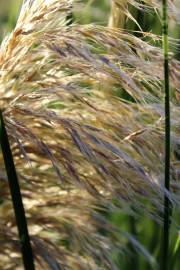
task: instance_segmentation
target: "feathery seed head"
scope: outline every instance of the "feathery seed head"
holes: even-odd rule
[[[37,263],[39,269],[108,269],[117,269],[110,258],[111,250],[121,247],[114,227],[100,214],[115,207],[133,206],[134,213],[145,213],[160,222],[163,209],[163,197],[164,131],[164,122],[162,80],[163,80],[162,53],[160,49],[124,31],[100,26],[74,24],[66,27],[66,17],[72,6],[72,1],[60,0],[25,0],[23,4],[15,29],[3,43],[1,47],[0,64],[0,105],[3,110],[5,120],[21,185]],[[17,250],[17,242],[13,214],[9,204],[9,195],[4,168],[0,169],[1,190],[3,202],[0,206],[1,224],[0,238],[3,242],[0,249],[11,270],[19,260],[19,254],[13,254],[9,260],[7,250]],[[172,171],[179,171],[175,152],[179,145],[178,102],[177,98],[180,84],[179,75],[180,63],[171,57],[170,72],[173,95],[172,130],[173,147],[172,152]],[[173,173],[172,185],[178,192],[167,193],[173,204],[179,204],[179,189],[177,182],[177,173]],[[102,228],[107,231],[107,237],[99,233]],[[139,1],[127,1],[140,7]],[[158,0],[145,3],[158,5]],[[153,40],[154,36],[149,33],[143,33]],[[0,163],[3,168],[1,156]]]

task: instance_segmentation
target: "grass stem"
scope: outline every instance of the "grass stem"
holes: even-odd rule
[[[2,151],[4,161],[10,189],[12,201],[14,209],[17,224],[18,230],[21,246],[21,251],[22,253],[24,266],[25,270],[33,270],[35,269],[33,256],[27,224],[26,220],[24,207],[23,205],[21,193],[17,175],[15,167],[11,150],[6,130],[3,118],[3,114],[0,110],[0,143]]]
[[[164,185],[166,190],[170,190],[170,100],[169,79],[169,69],[168,48],[168,14],[167,9],[168,1],[166,0],[162,0],[162,11],[163,21],[162,19],[163,27],[163,34],[162,32],[163,38],[163,44],[164,66],[164,79],[165,101],[165,181]],[[166,194],[164,196],[164,220],[162,238],[161,253],[160,270],[168,270],[169,268],[168,264],[169,250],[169,236],[170,214],[170,209],[171,207],[170,202]]]

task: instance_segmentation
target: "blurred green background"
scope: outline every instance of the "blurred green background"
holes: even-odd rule
[[[20,0],[0,0],[0,40],[2,40],[5,35],[12,30],[13,26],[15,25],[16,19],[18,15],[18,10],[19,12],[20,5],[22,1]]]
[[[114,224],[115,224],[122,230],[126,231],[135,236],[147,249],[154,258],[159,259],[160,228],[157,224],[149,219],[145,216],[139,217],[130,217],[120,212],[116,212],[111,215],[107,212]],[[75,12],[76,21],[83,23],[98,23],[102,25],[107,25],[110,12],[110,0],[84,0],[83,7],[81,2]],[[123,243],[127,249],[125,254],[120,254],[114,251],[113,258],[117,263],[120,269],[125,270],[135,269],[133,270],[159,269],[156,267],[151,267],[144,258],[144,257],[140,252],[133,249],[130,243],[125,239]],[[4,38],[6,34],[12,30],[17,18],[22,0],[0,0],[0,41]],[[155,13],[148,14],[131,8],[131,11],[144,31],[151,31],[157,34],[161,34],[161,24]],[[179,248],[175,253],[175,243],[177,243],[177,232],[171,232],[171,256],[170,260],[171,264],[171,270],[180,270],[180,264],[178,264],[178,258],[180,262]],[[180,28],[171,23],[170,32],[172,37],[176,38],[180,37]],[[139,30],[134,22],[126,21],[126,28],[129,30]],[[176,54],[176,58],[180,56],[179,52],[176,48],[172,48]]]

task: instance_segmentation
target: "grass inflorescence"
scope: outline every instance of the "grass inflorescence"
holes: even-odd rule
[[[157,227],[163,223],[165,189],[164,184],[164,92],[163,87],[164,73],[162,49],[154,45],[162,38],[146,31],[141,39],[124,30],[113,27],[105,27],[93,24],[83,25],[74,22],[67,25],[67,17],[72,11],[72,1],[62,0],[25,0],[23,4],[15,28],[2,43],[0,51],[0,106],[3,110],[4,121],[11,145],[15,164],[22,191],[37,269],[118,269],[113,256],[131,246],[127,252],[133,253],[132,247],[146,258],[148,265],[156,266],[154,259],[145,248],[139,243],[137,235],[131,235],[111,223],[109,217],[113,212],[118,210],[135,220],[143,215],[157,223]],[[10,206],[10,195],[8,189],[6,176],[1,157],[0,179],[2,201],[0,207],[0,228],[1,251],[0,269],[5,263],[10,270],[21,266],[18,241],[13,214]],[[179,114],[178,102],[180,81],[179,76],[180,63],[172,55],[169,61],[170,77],[172,89],[172,135],[172,160],[171,167],[172,173],[171,190],[166,191],[166,196],[174,207],[179,206],[178,160],[177,155],[179,144]],[[158,0],[146,1],[145,6],[139,1],[126,1],[136,7],[142,7],[145,11],[155,5],[157,9],[161,8]],[[173,20],[178,20],[174,3],[170,14]],[[121,11],[127,16],[126,4]],[[9,257],[10,252],[14,255]]]

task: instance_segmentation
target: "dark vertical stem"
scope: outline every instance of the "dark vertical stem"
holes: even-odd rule
[[[25,270],[35,270],[33,255],[31,246],[30,241],[27,225],[25,214],[25,210],[24,210],[20,188],[18,180],[11,150],[3,118],[2,112],[0,110],[0,143],[2,150],[3,157],[4,161],[10,189],[11,195],[12,200],[15,214],[18,230],[20,240],[24,266]]]
[[[168,18],[167,9],[168,1],[166,0],[162,0],[163,24],[163,44],[164,66],[164,79],[165,101],[165,181],[164,185],[166,190],[170,190],[170,107],[169,74],[169,70],[168,49]],[[161,253],[160,270],[168,270],[169,268],[168,264],[169,264],[168,258],[169,256],[169,236],[170,214],[170,206],[171,208],[170,202],[166,194],[164,196],[164,220],[163,229],[162,240]]]

